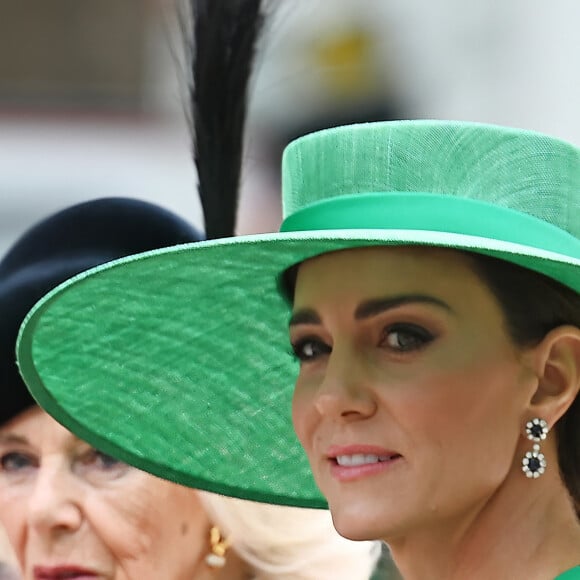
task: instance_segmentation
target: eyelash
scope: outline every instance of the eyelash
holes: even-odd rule
[[[81,464],[85,467],[89,467],[104,471],[109,471],[126,465],[122,462],[105,453],[99,451],[95,449],[89,449],[80,459]]]
[[[415,351],[422,349],[435,339],[435,335],[421,326],[410,323],[398,323],[389,326],[383,331],[381,344],[387,343],[386,346],[399,353],[403,353]],[[412,344],[406,346],[400,343],[397,349],[394,345],[388,343],[389,336],[395,334],[406,335],[412,339]]]
[[[386,327],[383,331],[381,337],[380,346],[384,346],[398,353],[405,353],[420,350],[426,346],[435,339],[435,335],[424,328],[418,325],[410,323],[398,323]],[[292,355],[301,362],[310,362],[322,356],[331,352],[332,348],[320,339],[314,336],[305,337],[292,343]],[[405,345],[400,343],[398,347],[389,343],[389,336],[396,334],[407,336],[411,338],[411,344]],[[312,348],[312,354],[306,354],[305,350],[309,344]]]
[[[323,354],[327,354],[331,352],[331,347],[329,346],[319,339],[315,337],[304,337],[291,344],[293,356],[301,362],[308,362],[317,358]],[[309,345],[315,346],[319,348],[319,352],[309,355],[305,354],[305,348]]]

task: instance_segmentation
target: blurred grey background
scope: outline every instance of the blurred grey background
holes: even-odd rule
[[[250,123],[238,230],[243,233],[276,230],[280,220],[278,169],[280,151],[289,138],[319,127],[350,121],[397,118],[450,118],[499,123],[544,131],[580,143],[580,78],[578,74],[580,5],[579,0],[492,0],[474,3],[455,0],[269,0],[270,17],[252,85]],[[179,64],[180,43],[173,0],[0,0],[0,253],[32,222],[59,208],[89,198],[114,195],[133,196],[157,202],[200,224],[201,218],[183,111],[182,71]]]

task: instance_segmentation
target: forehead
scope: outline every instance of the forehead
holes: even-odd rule
[[[20,442],[30,444],[36,446],[58,446],[69,447],[81,442],[77,437],[57,422],[37,405],[23,411],[7,422],[0,426],[0,443]]]
[[[298,269],[296,284],[295,304],[300,302],[306,295],[311,296],[321,295],[332,296],[346,295],[354,291],[361,293],[373,294],[378,291],[383,292],[400,292],[430,289],[444,291],[462,286],[483,288],[483,284],[473,269],[471,259],[467,254],[447,249],[404,246],[406,247],[381,247],[359,248],[328,253],[305,261]]]

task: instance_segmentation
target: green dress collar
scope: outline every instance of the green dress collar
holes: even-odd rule
[[[555,578],[554,580],[580,580],[580,566],[576,566],[576,567],[570,569],[564,572]]]

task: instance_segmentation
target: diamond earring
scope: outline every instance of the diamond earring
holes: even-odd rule
[[[526,431],[528,439],[535,441],[531,451],[528,451],[522,460],[522,469],[527,478],[537,478],[544,473],[547,465],[544,455],[540,451],[540,441],[545,440],[549,430],[548,424],[545,420],[538,418],[534,418],[526,423]]]

